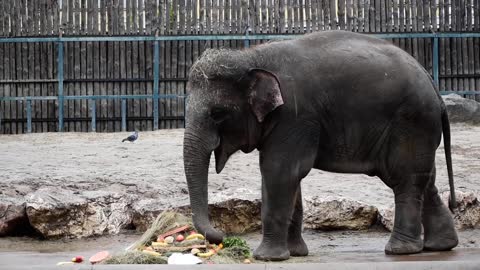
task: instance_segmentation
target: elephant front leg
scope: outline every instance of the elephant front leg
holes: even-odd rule
[[[288,232],[288,247],[291,256],[307,256],[309,252],[306,244],[302,236],[303,212],[303,206],[301,189],[301,185],[299,183],[298,188],[296,194],[295,205],[294,210]]]
[[[255,259],[269,261],[276,261],[285,260],[290,257],[290,253],[288,244],[289,228],[292,223],[292,217],[294,210],[296,192],[299,184],[298,180],[293,177],[288,165],[283,167],[271,160],[262,162],[262,157],[261,160],[262,184],[262,228],[263,236],[261,244],[254,252]]]

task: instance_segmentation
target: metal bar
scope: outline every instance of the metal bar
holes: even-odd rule
[[[443,95],[451,94],[466,95],[480,95],[480,91],[440,91],[440,94]]]
[[[438,38],[436,37],[434,38],[433,39],[433,77],[436,87],[439,88],[439,47]]]
[[[91,130],[92,132],[96,132],[96,100],[92,99],[90,99],[91,107]]]
[[[145,99],[152,98],[153,100],[154,96],[152,95],[94,95],[90,96],[86,95],[80,95],[78,96],[65,96],[64,98],[69,100],[86,99]],[[180,95],[171,94],[167,95],[158,95],[157,99],[170,99],[181,98],[185,98],[185,95]]]
[[[29,99],[26,100],[26,104],[27,122],[27,133],[31,133],[32,131],[32,117],[31,100]]]
[[[87,122],[91,123],[91,117],[83,117],[71,118],[65,117],[64,122],[80,121]],[[97,117],[95,122],[110,121],[122,121],[121,117]],[[28,120],[25,118],[18,118],[14,119],[2,119],[2,123],[24,123]],[[56,118],[32,118],[32,123],[41,122],[56,122],[59,120]],[[128,118],[129,120],[136,121],[144,120],[153,121],[153,116],[141,116],[135,117],[133,116]],[[163,116],[158,118],[161,120],[184,120],[184,116]]]
[[[64,79],[63,84],[72,83],[79,83],[100,82],[104,83],[111,82],[153,82],[153,79],[141,78],[96,78],[74,79]],[[56,79],[28,79],[24,80],[0,80],[0,84],[20,84],[41,83],[56,83],[59,81]],[[188,81],[188,78],[162,78],[162,81],[183,82]]]
[[[153,126],[153,130],[157,130],[158,128],[159,120],[158,122],[159,114],[159,99],[158,101],[159,93],[159,42],[155,40],[154,45],[154,66],[153,73],[154,71],[153,78],[154,76],[153,93],[153,119],[154,117]]]
[[[57,79],[24,79],[20,80],[0,80],[0,84],[6,84],[23,83],[56,83],[57,81]]]
[[[122,99],[121,104],[121,117],[122,127],[122,131],[125,132],[126,130],[126,99]]]
[[[303,35],[295,34],[285,34],[281,35],[275,34],[256,34],[254,35],[247,34],[243,35],[204,35],[190,36],[186,35],[180,36],[110,36],[96,36],[74,37],[39,37],[0,38],[0,43],[38,42],[104,42],[137,41],[202,41],[241,40],[277,39],[276,40],[296,38]],[[371,33],[367,33],[367,35],[372,35],[381,38],[432,38],[436,37],[441,38],[457,38],[480,37],[480,32],[445,32],[443,33]]]
[[[440,73],[439,78],[480,78],[480,74],[441,74]]]
[[[64,95],[63,91],[64,67],[64,45],[61,41],[57,43],[58,45],[58,55],[57,59],[58,65],[58,69],[57,73],[58,79],[58,128],[61,133],[63,130],[64,124],[63,120],[64,114]]]
[[[58,96],[24,96],[22,97],[0,97],[0,101],[26,101],[27,99],[34,100],[57,100],[58,98]]]
[[[95,99],[143,99],[154,98],[153,95],[81,95],[77,96],[63,96],[63,100],[74,100]],[[33,96],[13,97],[7,96],[9,97],[0,97],[0,101],[25,101],[26,99],[37,100],[57,100],[60,98],[57,96]],[[176,95],[174,94],[162,95],[158,94],[157,99],[167,99],[186,98],[186,95]]]

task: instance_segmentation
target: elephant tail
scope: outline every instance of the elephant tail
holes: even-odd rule
[[[442,107],[442,116],[441,114],[442,122],[442,128],[443,134],[444,148],[447,166],[448,176],[450,191],[450,197],[448,203],[449,208],[452,213],[457,206],[454,186],[454,182],[452,165],[451,150],[451,141],[450,124],[447,112],[444,104]]]

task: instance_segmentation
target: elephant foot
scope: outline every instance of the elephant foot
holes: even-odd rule
[[[458,245],[458,237],[455,228],[453,219],[447,208],[442,205],[435,208],[430,208],[424,209],[423,217],[424,235],[424,250],[433,251],[445,251],[450,250]]]
[[[404,234],[400,234],[396,232],[392,232],[392,234],[388,242],[385,247],[385,253],[388,255],[394,255],[409,254],[420,253],[423,249],[423,242],[421,238],[416,239],[408,236]]]
[[[269,261],[281,261],[289,259],[290,255],[289,251],[286,247],[273,245],[267,245],[263,243],[255,250],[253,255],[256,260]]]
[[[302,237],[300,236],[301,237],[297,237],[294,239],[289,239],[288,243],[288,247],[291,256],[307,256],[309,252],[308,248]]]

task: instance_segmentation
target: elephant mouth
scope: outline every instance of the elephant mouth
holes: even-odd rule
[[[230,155],[227,152],[221,141],[219,145],[214,151],[216,167],[216,171],[218,175],[224,168],[227,162]]]

